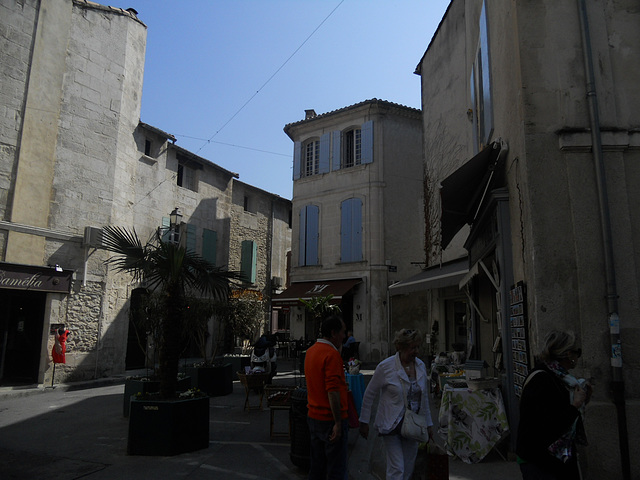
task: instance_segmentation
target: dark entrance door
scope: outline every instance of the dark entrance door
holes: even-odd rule
[[[38,379],[43,328],[46,293],[42,292],[19,291],[0,289],[0,385],[36,383]]]

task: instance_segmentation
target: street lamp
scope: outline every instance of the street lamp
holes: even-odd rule
[[[181,221],[183,216],[178,207],[177,207],[169,214],[170,222],[170,241],[175,244],[178,244],[180,240],[180,227]]]

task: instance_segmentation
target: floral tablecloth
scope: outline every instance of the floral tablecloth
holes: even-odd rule
[[[476,463],[482,460],[500,440],[506,436],[509,430],[508,422],[500,389],[496,388],[474,391],[466,389],[455,389],[447,385],[443,392],[441,405],[439,413],[439,427],[438,431],[444,438],[447,451],[469,464]]]

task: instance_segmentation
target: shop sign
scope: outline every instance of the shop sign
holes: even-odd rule
[[[22,290],[48,292],[58,292],[69,293],[71,286],[72,271],[68,270],[57,271],[53,268],[3,263],[0,262],[0,288],[18,290]]]

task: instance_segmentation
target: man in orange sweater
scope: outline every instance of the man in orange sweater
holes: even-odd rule
[[[342,480],[347,479],[348,433],[348,411],[347,394],[348,390],[340,350],[345,337],[345,324],[340,316],[330,316],[321,323],[321,337],[307,351],[305,358],[305,374],[307,386],[308,412],[308,422],[311,440],[311,450],[309,480],[337,479]]]

